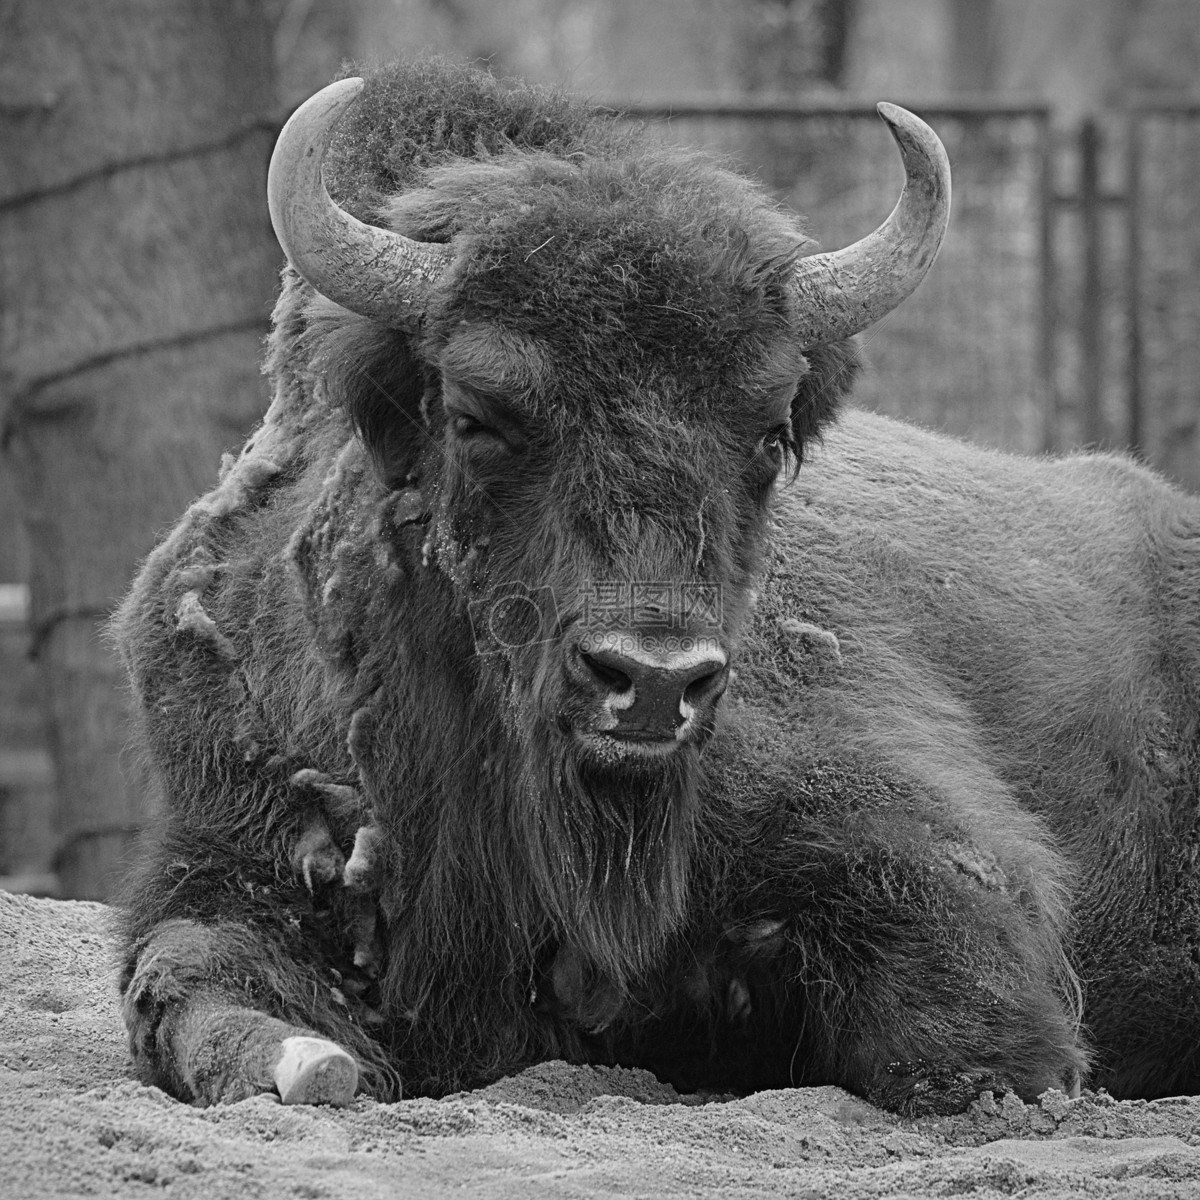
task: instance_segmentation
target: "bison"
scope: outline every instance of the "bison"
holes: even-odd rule
[[[1089,1082],[1123,1096],[1155,1096],[1200,1086],[1200,505],[1140,466],[1112,455],[1037,462],[985,450],[839,406],[857,371],[854,335],[905,299],[933,261],[948,217],[950,171],[938,138],[911,113],[880,105],[908,173],[898,207],[878,230],[844,250],[817,254],[794,218],[729,169],[562,96],[428,61],[336,82],[299,109],[278,140],[268,191],[287,265],[266,359],[274,395],[263,424],[148,559],[116,619],[162,819],[132,877],[124,905],[122,1003],[139,1076],[197,1104],[277,1090],[285,1101],[333,1103],[463,1090],[548,1058],[646,1067],[681,1088],[735,1090],[831,1082],[907,1115],[961,1109],[986,1088],[1028,1097]]]

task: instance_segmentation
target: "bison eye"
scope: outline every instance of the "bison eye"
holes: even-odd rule
[[[788,454],[794,452],[795,446],[793,431],[789,421],[777,427],[768,433],[762,440],[760,447],[765,454],[780,461]]]
[[[474,416],[466,413],[456,413],[451,418],[451,426],[455,437],[464,442],[496,445],[500,447],[507,447],[508,443],[502,434],[495,428],[486,424]]]
[[[759,461],[772,476],[776,476],[785,469],[792,478],[799,468],[800,458],[800,449],[789,421],[778,426],[766,434],[759,443],[757,449]]]

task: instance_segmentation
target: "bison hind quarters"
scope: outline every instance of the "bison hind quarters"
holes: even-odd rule
[[[283,1039],[272,1073],[276,1089],[283,1104],[319,1104],[344,1105],[353,1101],[358,1085],[358,1068],[354,1057],[334,1042],[322,1037],[295,1035]]]

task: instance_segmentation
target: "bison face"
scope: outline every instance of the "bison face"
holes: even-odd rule
[[[636,162],[459,164],[392,204],[388,219],[408,237],[461,228],[462,255],[427,300],[420,329],[408,332],[365,327],[363,347],[338,350],[344,376],[329,390],[346,404],[388,487],[418,480],[432,521],[419,566],[440,573],[452,586],[458,626],[469,629],[476,658],[470,669],[492,693],[513,737],[572,758],[589,773],[677,771],[666,759],[694,752],[710,734],[748,608],[772,487],[833,410],[853,371],[854,353],[845,343],[806,357],[795,337],[795,301],[788,286],[802,239],[792,223],[734,175],[660,152]],[[334,339],[327,327],[313,334],[322,350]]]
[[[441,346],[431,419],[440,422],[436,543],[439,565],[449,573],[466,605],[483,678],[502,690],[513,731],[559,742],[594,768],[659,769],[664,757],[698,746],[711,730],[747,606],[770,489],[793,443],[790,409],[796,387],[797,356],[783,353],[774,365],[785,380],[764,375],[734,384],[715,362],[696,372],[653,360],[642,323],[586,350],[567,336],[571,315],[563,296],[561,331],[519,332],[490,323],[460,324]],[[652,335],[668,322],[646,319]],[[703,337],[691,328],[687,338],[699,348]]]

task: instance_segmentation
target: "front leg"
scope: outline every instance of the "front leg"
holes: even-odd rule
[[[983,1090],[1012,1091],[1029,1101],[1050,1087],[1073,1089],[1088,1062],[1079,1040],[1075,984],[1063,953],[1051,891],[1029,877],[1030,862],[1002,865],[991,851],[968,843],[958,831],[931,826],[872,829],[870,821],[847,824],[848,842],[806,855],[778,955],[771,968],[755,956],[760,989],[770,975],[768,1012],[796,1020],[791,1042],[807,1060],[805,1070],[827,1076],[882,1106],[910,1115],[961,1110]]]
[[[200,845],[192,835],[168,841],[144,866],[125,915],[126,954],[121,990],[134,1065],[139,1077],[187,1101],[201,1104],[236,1101],[260,1092],[277,1092],[285,1103],[347,1103],[359,1089],[382,1099],[396,1099],[401,1091],[399,1077],[377,1035],[381,1029],[374,984],[375,962],[361,963],[363,946],[378,947],[377,935],[365,941],[359,929],[368,910],[375,930],[373,898],[330,879],[310,892],[308,884],[316,878],[312,862],[293,855],[298,877],[294,885],[251,853],[239,854],[235,846]]]
[[[713,923],[689,952],[691,966],[679,972],[678,1029],[701,1029],[705,1045],[665,1038],[661,1044],[673,1062],[668,1072],[686,1084],[710,1082],[739,1089],[835,1083],[903,1115],[960,1111],[984,1090],[1013,1091],[1027,1100],[1052,1087],[1073,1090],[1087,1069],[1087,1055],[1079,1040],[1075,983],[1064,954],[1056,859],[1035,842],[1025,846],[1006,832],[999,851],[972,843],[961,825],[918,804],[887,804],[868,811],[794,815],[763,838],[760,830],[715,899]],[[688,1075],[687,1059],[709,1063],[707,1075]],[[696,1005],[708,1015],[697,1023]]]
[[[347,1104],[357,1092],[359,1071],[355,1058],[334,1041],[248,1005],[236,982],[261,974],[271,952],[247,930],[228,925],[204,926],[188,920],[170,920],[156,927],[146,940],[124,989],[123,1006],[134,1064],[140,1076],[183,1099],[202,1104],[234,1102],[262,1092],[276,1091],[284,1103]]]

